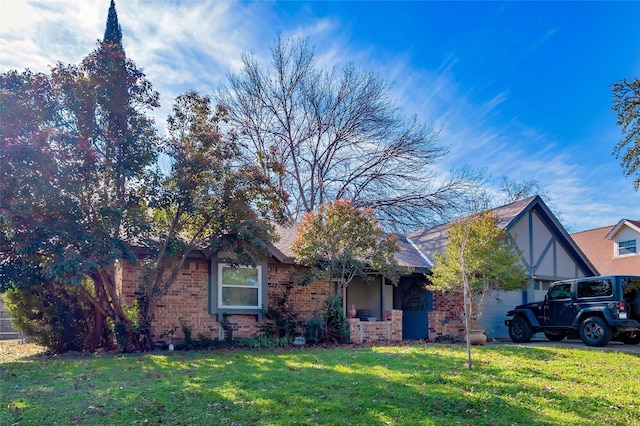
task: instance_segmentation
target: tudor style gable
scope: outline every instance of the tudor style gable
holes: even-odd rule
[[[507,337],[507,329],[504,325],[505,313],[514,306],[528,301],[539,300],[543,298],[551,282],[564,279],[597,275],[597,270],[572,239],[555,216],[539,196],[533,196],[491,210],[498,219],[498,226],[507,231],[522,253],[521,260],[527,271],[527,277],[532,284],[526,291],[500,292],[487,300],[480,325],[490,337]],[[429,315],[430,331],[440,334],[464,329],[458,314],[462,310],[451,297],[436,295],[434,299],[434,309]],[[422,254],[432,259],[435,252],[443,252],[448,242],[449,223],[406,235]],[[439,324],[446,324],[442,328]]]
[[[536,282],[549,282],[564,279],[595,275],[596,270],[585,254],[579,248],[540,197],[533,197],[494,210],[495,214],[505,222],[504,228],[516,242],[517,246],[522,252],[522,260],[528,272],[530,278]],[[521,210],[516,216],[505,215],[501,210],[510,209]]]

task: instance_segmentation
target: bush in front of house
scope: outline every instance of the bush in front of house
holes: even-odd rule
[[[94,308],[80,296],[80,289],[72,286],[43,285],[45,284],[9,290],[3,295],[12,314],[12,324],[16,329],[21,331],[36,343],[46,347],[54,353],[61,353],[69,351],[86,351],[90,346],[88,340],[93,334],[93,326],[91,322],[94,312]]]

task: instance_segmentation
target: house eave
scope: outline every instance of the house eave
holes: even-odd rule
[[[633,223],[627,219],[621,219],[618,223],[605,237],[606,239],[611,240],[615,237],[615,236],[622,228],[626,226],[638,233],[640,233],[640,228],[638,227]]]

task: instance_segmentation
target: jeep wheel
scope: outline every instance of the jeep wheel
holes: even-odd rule
[[[619,340],[625,344],[634,345],[636,345],[640,343],[640,332],[635,331],[637,332],[631,332],[625,333],[619,336],[618,337],[618,341]]]
[[[561,341],[565,339],[567,335],[566,333],[554,333],[546,332],[544,333],[548,340],[553,341]]]
[[[509,323],[509,335],[512,341],[516,343],[526,343],[530,341],[533,334],[531,325],[529,323],[525,318],[521,317],[514,317]]]
[[[586,318],[580,325],[579,330],[579,335],[582,341],[587,345],[600,347],[608,344],[612,337],[612,331],[608,326],[603,318],[595,316]]]

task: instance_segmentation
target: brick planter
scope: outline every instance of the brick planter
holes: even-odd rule
[[[349,322],[351,333],[351,339],[352,343],[356,343],[394,341],[402,341],[402,310],[391,310],[384,313],[385,321],[362,321],[358,318],[349,318]]]

